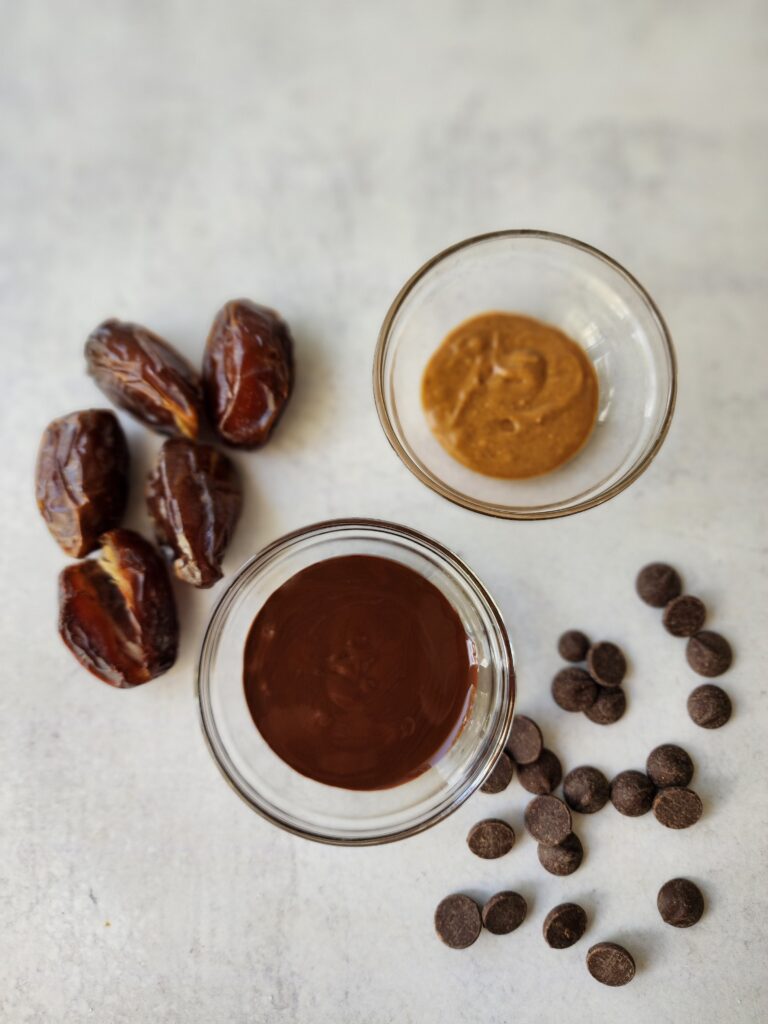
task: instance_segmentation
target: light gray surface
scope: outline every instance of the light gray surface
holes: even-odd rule
[[[0,1018],[5,1022],[365,1022],[522,1021],[745,1022],[766,1019],[766,499],[766,19],[761,3],[306,3],[2,1],[0,76],[2,402],[0,780]],[[277,306],[295,328],[299,383],[289,412],[269,448],[237,459],[248,479],[247,512],[227,562],[229,569],[279,533],[329,515],[375,514],[422,528],[464,555],[495,593],[508,620],[519,660],[520,708],[536,715],[568,768],[588,760],[611,772],[639,766],[656,742],[680,740],[693,754],[706,815],[694,829],[676,835],[648,818],[624,820],[611,807],[578,825],[589,855],[569,880],[546,876],[522,827],[523,791],[474,798],[446,824],[400,845],[360,851],[323,848],[280,833],[249,812],[222,782],[200,739],[192,693],[192,663],[213,594],[178,589],[185,630],[179,664],[168,676],[134,692],[113,692],[81,671],[55,635],[55,576],[65,561],[35,513],[30,482],[38,435],[51,416],[104,401],[83,373],[81,346],[88,329],[108,314],[144,321],[197,359],[212,315],[223,300],[241,293]],[[584,238],[619,258],[649,287],[669,320],[680,358],[680,397],[672,432],[658,460],[632,489],[604,507],[569,520],[519,525],[480,519],[439,500],[403,469],[378,428],[370,390],[371,351],[385,308],[405,277],[438,248],[478,231],[511,226],[540,226]],[[735,646],[737,661],[723,681],[735,699],[735,718],[720,732],[699,731],[687,718],[684,699],[696,681],[675,641],[632,593],[635,569],[655,556],[675,561]],[[623,643],[631,659],[630,710],[621,723],[607,730],[554,708],[548,693],[557,632],[573,624]],[[449,952],[432,935],[432,911],[443,894],[461,889],[484,897],[501,888],[518,888],[530,900],[530,919],[511,937],[484,935],[469,952]],[[702,882],[707,916],[689,932],[663,926],[654,907],[658,885],[680,873]],[[639,961],[637,979],[623,991],[602,988],[585,974],[585,949],[599,939],[624,940]],[[481,864],[463,846],[467,827],[486,814],[508,816],[520,833],[518,846],[501,862]],[[589,934],[572,950],[550,951],[539,934],[545,911],[565,899],[582,900],[590,915]],[[159,441],[126,421],[134,447],[136,492]],[[137,496],[130,521],[147,528]]]

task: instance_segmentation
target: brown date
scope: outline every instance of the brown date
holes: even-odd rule
[[[126,529],[115,529],[102,536],[102,552],[99,558],[80,562],[64,568],[59,578],[59,632],[66,645],[85,668],[105,682],[118,688],[129,688],[146,682],[168,670],[175,661],[178,643],[178,625],[174,598],[166,566],[154,547],[138,534]]]
[[[161,433],[191,437],[197,437],[202,410],[202,386],[199,376],[179,353],[161,338],[140,325],[109,319],[94,329],[86,341],[85,352],[87,367],[99,387],[115,404],[129,412],[145,424]]]
[[[47,427],[41,440],[36,467],[36,498],[39,509],[53,537],[67,554],[79,558],[98,548],[101,534],[119,525],[125,510],[128,494],[129,451],[123,431],[112,411],[96,409],[76,412],[55,419]]]
[[[147,499],[150,514],[154,520],[158,543],[172,555],[175,575],[181,580],[201,588],[211,587],[222,576],[221,563],[239,517],[242,503],[242,490],[236,470],[230,459],[210,445],[200,444],[184,439],[168,439],[161,448],[156,465],[148,480]]]
[[[203,365],[203,378],[205,398],[210,418],[221,438],[230,445],[248,448],[260,447],[268,440],[283,411],[292,391],[294,377],[293,342],[288,326],[276,312],[246,299],[229,301],[217,314],[207,340]]]

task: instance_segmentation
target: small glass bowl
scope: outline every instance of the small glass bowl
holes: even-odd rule
[[[615,261],[593,247],[566,236],[535,230],[510,230],[481,235],[459,243],[434,256],[407,281],[391,305],[380,331],[374,362],[374,394],[382,429],[402,461],[422,482],[447,499],[476,512],[517,520],[553,518],[586,510],[620,493],[646,469],[666,437],[674,407],[676,391],[676,361],[669,332],[654,302],[637,280]],[[600,383],[599,407],[594,431],[580,452],[556,471],[534,478],[518,480],[496,479],[470,470],[447,453],[431,432],[421,402],[421,381],[428,360],[450,330],[470,317],[488,311],[518,312],[555,325],[581,344],[593,362]]]
[[[306,838],[338,845],[368,845],[397,840],[422,831],[452,813],[484,781],[504,747],[513,716],[515,681],[511,648],[503,620],[487,591],[467,566],[441,545],[408,528],[375,520],[351,519],[331,521],[310,526],[280,538],[249,560],[235,576],[215,606],[204,637],[197,670],[196,686],[203,731],[212,756],[235,791],[254,809],[276,825]],[[443,592],[459,615],[477,654],[478,670],[476,694],[466,722],[450,749],[418,778],[387,790],[351,791],[315,782],[295,771],[271,750],[254,724],[245,700],[243,681],[243,656],[246,638],[254,618],[268,597],[295,573],[317,561],[348,554],[368,554],[393,559],[422,574]]]

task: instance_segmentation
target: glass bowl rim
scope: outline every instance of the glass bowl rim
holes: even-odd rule
[[[433,491],[456,505],[481,514],[501,519],[523,521],[553,519],[575,514],[595,507],[618,495],[645,471],[658,453],[669,431],[677,397],[677,361],[670,331],[659,309],[647,290],[622,264],[598,248],[568,235],[539,229],[502,229],[472,236],[450,245],[437,253],[416,270],[400,289],[388,309],[379,332],[373,361],[373,382],[374,398],[379,420],[388,442],[403,463],[419,480]],[[393,323],[413,290],[435,267],[456,253],[478,244],[497,239],[514,239],[533,238],[577,249],[609,266],[632,287],[648,308],[660,334],[669,368],[669,376],[663,420],[648,450],[628,468],[616,482],[583,501],[557,506],[513,507],[481,501],[454,489],[432,474],[426,472],[400,441],[394,428],[385,397],[384,370]]]
[[[386,520],[361,517],[347,517],[319,521],[282,535],[260,549],[239,567],[213,605],[206,624],[195,667],[195,692],[199,722],[208,751],[228,785],[253,811],[282,830],[307,839],[329,845],[353,847],[379,845],[400,840],[424,831],[451,815],[484,783],[505,746],[511,726],[516,700],[516,675],[513,649],[503,617],[492,596],[470,567],[457,555],[441,543],[414,529]],[[338,836],[328,835],[281,820],[253,801],[227,767],[229,756],[216,728],[212,710],[206,712],[204,705],[210,690],[210,651],[214,635],[226,623],[227,605],[242,585],[280,553],[305,538],[330,532],[361,528],[406,538],[439,555],[461,574],[467,577],[494,626],[502,655],[501,663],[492,666],[495,677],[507,675],[507,705],[495,727],[496,736],[483,767],[472,776],[450,803],[441,805],[422,820],[382,835]],[[218,745],[213,741],[215,732]]]

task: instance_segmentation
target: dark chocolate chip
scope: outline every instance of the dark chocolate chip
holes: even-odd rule
[[[673,744],[665,744],[657,747],[649,754],[646,764],[646,772],[653,783],[660,788],[671,786],[684,787],[688,785],[693,777],[694,769],[693,763],[687,752],[680,747]]]
[[[545,748],[537,760],[530,764],[518,765],[518,780],[527,791],[537,795],[550,794],[559,784],[562,778],[562,768],[559,760],[553,752]]]
[[[580,662],[585,660],[590,644],[589,638],[582,632],[578,630],[570,630],[563,633],[560,637],[558,643],[558,652],[563,659],[572,662]]]
[[[573,712],[586,710],[594,703],[598,695],[598,686],[587,672],[580,668],[574,667],[568,667],[559,671],[553,679],[551,688],[553,699],[562,709]]]
[[[512,891],[502,891],[494,895],[487,901],[482,910],[482,922],[486,929],[494,934],[507,934],[518,928],[525,919],[527,912],[527,904],[524,898],[519,893]]]
[[[502,752],[490,774],[481,788],[482,793],[496,794],[501,792],[506,789],[513,777],[513,765],[510,757],[506,752]]]
[[[601,688],[593,705],[583,713],[594,723],[604,725],[613,724],[622,717],[626,709],[626,696],[622,689],[618,688],[611,689]]]
[[[499,819],[486,819],[474,825],[468,834],[467,841],[469,848],[475,855],[484,859],[496,859],[506,854],[513,848],[515,841],[515,833],[511,826]]]
[[[689,715],[696,724],[704,728],[711,729],[720,728],[730,719],[732,711],[731,701],[727,693],[720,687],[715,684],[703,684],[692,691],[688,698],[687,707]]]
[[[668,787],[658,792],[653,802],[653,811],[658,821],[666,827],[674,829],[682,829],[690,827],[698,821],[702,813],[702,802],[696,793],[689,789],[681,787]]]
[[[434,922],[436,931],[440,939],[448,946],[455,949],[463,949],[474,943],[480,934],[482,926],[480,909],[473,899],[463,894],[454,894],[442,899],[435,912]]]
[[[543,748],[542,734],[534,721],[522,715],[516,715],[513,721],[509,738],[506,749],[514,762],[519,765],[526,765],[535,762],[539,757]]]
[[[603,984],[614,987],[625,985],[632,980],[635,974],[635,963],[630,953],[623,947],[617,944],[608,942],[602,942],[592,946],[588,951],[586,959],[588,971],[594,978]]]
[[[704,909],[704,898],[699,888],[692,882],[683,878],[675,878],[665,883],[659,891],[657,898],[657,907],[662,918],[666,923],[678,928],[687,928],[697,923],[703,915]]]
[[[605,687],[620,687],[626,673],[626,661],[623,653],[618,646],[610,642],[601,642],[590,647],[587,657],[587,665],[592,678]]]
[[[568,948],[577,942],[584,934],[587,924],[587,915],[582,907],[573,903],[563,903],[553,908],[546,916],[543,926],[543,933],[545,940],[550,947],[556,949]]]
[[[583,847],[577,835],[573,833],[557,846],[546,846],[539,843],[537,852],[540,863],[550,873],[559,876],[566,876],[576,871],[582,862],[583,858]]]
[[[706,677],[715,677],[724,673],[730,666],[732,662],[732,651],[729,643],[723,636],[713,631],[704,630],[690,637],[686,646],[686,657],[691,668],[697,673]]]
[[[643,567],[636,578],[636,590],[642,600],[653,607],[662,608],[682,592],[682,585],[680,577],[675,569],[665,563],[652,563]]]
[[[703,627],[706,617],[706,608],[700,599],[691,595],[681,595],[670,601],[665,607],[662,620],[664,626],[671,635],[678,637],[689,637],[699,632]]]
[[[525,811],[525,824],[528,831],[541,845],[550,846],[555,846],[561,843],[571,834],[572,820],[570,811],[566,804],[556,796],[548,795],[541,795],[531,800]]]
[[[628,770],[618,774],[612,781],[610,796],[612,803],[621,814],[634,817],[640,816],[648,812],[652,807],[656,790],[651,780],[642,772],[635,770]]]
[[[601,771],[591,766],[581,766],[574,769],[566,775],[563,784],[563,791],[566,802],[573,810],[581,813],[590,814],[599,811],[606,803],[610,796],[610,787],[608,781]]]

